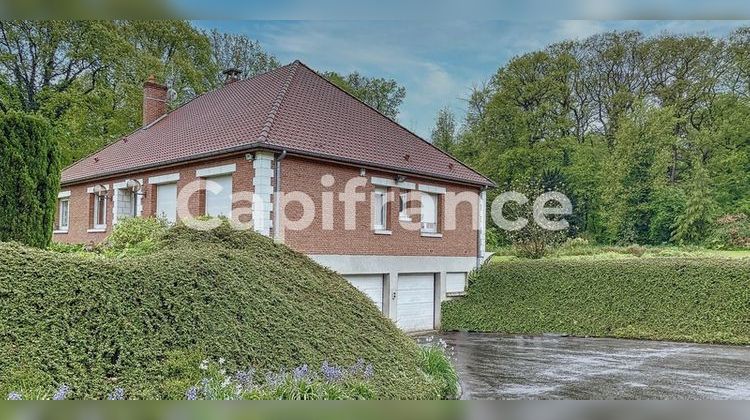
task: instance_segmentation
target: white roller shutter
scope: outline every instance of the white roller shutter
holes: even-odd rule
[[[344,276],[352,285],[373,301],[378,310],[382,311],[383,305],[383,274],[363,274],[361,275],[348,275]]]
[[[461,293],[465,292],[466,282],[467,273],[463,272],[450,272],[446,274],[446,293]]]
[[[157,185],[156,200],[156,212],[157,216],[166,218],[170,223],[174,223],[176,220],[177,206],[177,184],[162,184]]]
[[[206,215],[215,217],[224,216],[231,219],[232,203],[232,174],[225,176],[219,176],[206,179],[206,192],[205,196],[206,200],[205,205]]]
[[[398,279],[397,294],[397,325],[402,329],[406,331],[421,331],[434,329],[434,274],[401,274]]]

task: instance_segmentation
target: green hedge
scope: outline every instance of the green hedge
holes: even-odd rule
[[[56,140],[52,138],[50,126],[43,118],[11,111],[0,115],[0,241],[18,241],[35,247],[44,247],[49,244],[52,233],[61,171],[58,145]]]
[[[49,390],[62,383],[71,385],[73,398],[103,398],[116,387],[123,387],[130,398],[182,398],[187,388],[200,380],[199,362],[204,358],[227,360],[227,370],[254,368],[261,372],[293,368],[303,363],[319,367],[323,361],[349,367],[360,357],[374,366],[373,390],[379,398],[434,398],[437,392],[419,367],[419,347],[340,276],[313,263],[310,259],[255,233],[231,231],[226,224],[210,232],[196,232],[180,226],[167,233],[166,245],[150,254],[116,258],[45,251],[12,244],[0,244],[0,356],[0,394],[39,387]]]
[[[750,259],[726,259],[651,258],[647,259],[617,259],[611,260],[559,259],[504,261],[493,262],[476,273],[471,279],[467,297],[443,305],[442,324],[444,329],[522,334],[563,333],[579,336],[600,336],[717,343],[750,344]]]

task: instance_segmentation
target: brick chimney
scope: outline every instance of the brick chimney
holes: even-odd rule
[[[156,82],[154,75],[151,75],[143,86],[143,127],[147,126],[165,114],[167,109],[167,87]]]

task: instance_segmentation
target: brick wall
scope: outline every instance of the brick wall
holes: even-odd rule
[[[68,233],[53,233],[53,241],[68,243],[100,243],[112,232],[112,219],[114,202],[111,194],[107,201],[107,225],[106,232],[88,232],[92,227],[93,202],[87,188],[100,184],[106,185],[111,189],[114,183],[122,182],[128,179],[143,179],[145,195],[142,200],[142,215],[147,216],[154,216],[156,209],[156,185],[148,185],[148,177],[177,173],[181,174],[180,179],[177,183],[178,191],[190,183],[197,180],[201,182],[195,175],[197,169],[207,168],[234,163],[237,167],[233,177],[233,192],[247,191],[252,193],[252,180],[253,174],[252,163],[246,160],[243,154],[229,157],[193,163],[180,166],[125,175],[69,186],[60,187],[64,191],[71,191],[70,202],[70,217]],[[178,203],[178,206],[184,206],[191,216],[203,215],[205,199],[202,191],[198,191],[188,197],[186,202]],[[236,202],[232,207],[236,209],[249,206],[249,202]],[[246,215],[238,219],[244,222],[248,222],[250,217]]]
[[[394,178],[394,174],[370,170],[365,170],[366,185],[356,191],[366,193],[367,201],[356,204],[356,230],[344,230],[344,203],[340,202],[338,194],[344,191],[345,184],[351,178],[360,176],[360,169],[290,156],[282,161],[281,190],[285,192],[299,190],[308,192],[318,209],[322,207],[322,192],[333,192],[333,219],[334,231],[324,230],[322,217],[318,216],[307,229],[300,231],[284,231],[284,243],[303,253],[312,254],[394,255],[435,256],[477,256],[477,231],[472,228],[472,219],[475,215],[472,204],[462,203],[456,206],[456,230],[445,229],[444,198],[440,195],[438,220],[442,237],[423,237],[420,232],[406,229],[399,222],[399,210],[396,200],[389,204],[388,225],[391,235],[376,234],[373,230],[370,202],[371,194],[375,187],[369,181],[371,177]],[[479,192],[479,189],[460,185],[408,176],[407,182],[443,187],[449,192],[459,193],[465,191]],[[286,205],[286,215],[289,220],[298,220],[302,213],[302,206],[296,202]],[[335,183],[327,189],[320,183],[323,175],[333,175]],[[400,192],[398,188],[389,188],[396,198]],[[417,208],[420,202],[416,199],[409,204]],[[419,215],[412,215],[413,222],[419,222]]]
[[[311,198],[316,210],[315,217],[309,227],[300,231],[284,231],[284,242],[298,251],[309,254],[402,255],[427,256],[477,256],[477,232],[471,224],[476,215],[475,202],[457,205],[455,230],[446,229],[445,198],[440,195],[438,220],[442,237],[424,237],[419,230],[408,230],[399,223],[398,201],[392,201],[389,206],[388,223],[389,235],[373,233],[370,197],[375,187],[369,182],[372,177],[393,179],[395,174],[380,171],[366,170],[365,177],[367,184],[356,191],[366,194],[367,201],[356,203],[356,230],[344,230],[344,205],[337,195],[344,190],[347,180],[360,176],[360,170],[356,168],[293,156],[289,156],[282,161],[282,192],[303,191]],[[225,158],[184,165],[167,169],[137,173],[61,188],[71,191],[69,233],[53,235],[53,241],[72,243],[97,243],[103,241],[112,231],[113,199],[107,199],[107,232],[97,233],[86,232],[92,227],[92,202],[86,189],[95,185],[104,184],[112,188],[112,184],[130,179],[143,179],[145,196],[142,201],[143,216],[154,216],[156,209],[156,185],[148,185],[148,177],[179,173],[178,191],[196,179],[195,170],[234,163],[237,171],[233,174],[233,193],[252,192],[253,166],[242,154]],[[409,176],[406,182],[442,187],[453,193],[469,191],[478,193],[478,188]],[[205,194],[199,190],[177,205],[186,207],[192,216],[204,214]],[[324,230],[321,209],[324,192],[333,193],[333,230]],[[250,218],[250,201],[239,201],[234,204],[235,215],[241,213],[240,222],[247,222]],[[301,215],[303,206],[293,202],[286,206],[286,219],[297,220]],[[413,222],[418,223],[419,192],[410,204],[414,209]],[[335,182],[331,187],[325,187],[320,183],[323,175],[332,175]],[[388,188],[394,198],[398,196],[400,189]]]

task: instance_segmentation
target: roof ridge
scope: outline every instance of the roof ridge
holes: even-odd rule
[[[296,74],[297,70],[301,64],[299,60],[295,60],[291,65],[290,72],[275,99],[269,112],[259,135],[256,140],[259,142],[267,142],[270,131],[274,123],[276,115],[285,97],[289,87]]]

